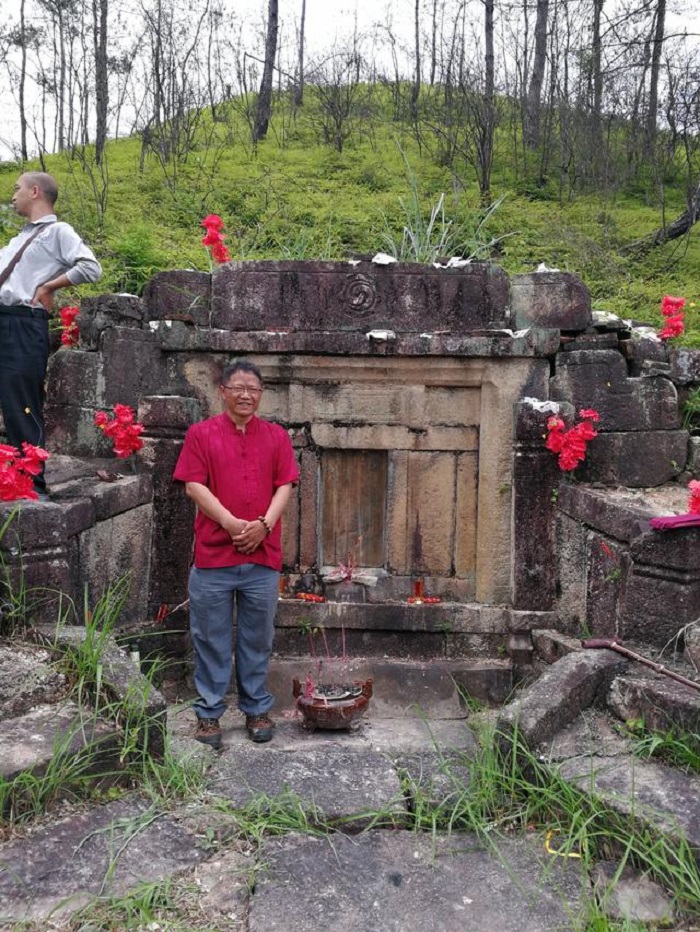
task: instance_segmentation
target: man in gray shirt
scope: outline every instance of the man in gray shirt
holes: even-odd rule
[[[45,391],[44,386],[49,350],[48,321],[55,293],[58,289],[98,280],[103,271],[93,253],[69,224],[57,220],[54,207],[58,194],[57,182],[51,175],[41,172],[29,172],[20,176],[15,186],[12,202],[15,211],[27,220],[25,226],[0,252],[0,276],[21,252],[18,260],[0,286],[0,397],[7,443],[21,450],[22,441],[41,447],[45,444],[43,410]],[[35,478],[35,490],[43,497],[46,486],[43,474]]]

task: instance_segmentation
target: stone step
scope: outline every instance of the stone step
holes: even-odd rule
[[[28,712],[38,704],[48,704],[59,701],[65,697],[68,686],[67,677],[57,669],[50,651],[35,644],[14,639],[0,642],[0,722]]]
[[[10,782],[23,773],[30,772],[35,776],[42,776],[52,764],[68,768],[68,761],[90,750],[96,772],[100,772],[114,750],[117,733],[116,728],[97,717],[94,712],[82,708],[72,701],[66,701],[58,705],[41,705],[22,715],[0,722],[0,777]]]
[[[345,661],[336,657],[326,659],[310,656],[282,657],[275,655],[271,664],[268,685],[280,709],[293,709],[292,682],[296,676],[303,683],[308,673],[315,682],[353,683],[373,678],[373,696],[370,704],[372,717],[385,718],[426,716],[433,719],[463,718],[468,713],[466,696],[480,703],[497,704],[506,700],[513,688],[513,673],[510,661],[485,659],[461,660],[406,661],[393,658],[355,658]]]
[[[659,833],[687,840],[700,857],[700,812],[696,803],[700,795],[700,775],[680,771],[657,762],[640,760],[635,754],[631,737],[621,734],[615,713],[634,711],[634,718],[644,718],[644,709],[651,710],[662,698],[664,704],[656,710],[656,723],[663,731],[685,708],[686,720],[697,722],[698,707],[697,694],[691,688],[674,682],[609,650],[571,650],[545,670],[540,677],[499,712],[497,726],[503,748],[510,747],[509,736],[516,732],[528,747],[582,792],[595,794],[611,809],[626,815],[633,814]]]
[[[389,600],[381,602],[337,602],[311,603],[291,598],[280,598],[277,611],[275,648],[278,653],[291,655],[309,652],[311,641],[316,652],[322,656],[327,642],[332,653],[341,653],[343,646],[352,655],[365,656],[369,654],[418,659],[474,657],[498,657],[511,651],[514,637],[535,629],[552,627],[555,621],[552,612],[520,611],[506,606],[444,600],[436,604],[410,604],[404,600]]]
[[[659,834],[686,839],[694,850],[700,864],[700,811],[697,802],[700,797],[700,775],[684,772],[654,761],[640,760],[634,753],[631,740],[611,727],[611,719],[604,714],[589,711],[558,733],[543,751],[550,763],[566,780],[584,793],[595,793],[609,809],[627,815],[634,814],[638,820],[650,826]]]

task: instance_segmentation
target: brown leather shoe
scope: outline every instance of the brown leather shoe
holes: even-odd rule
[[[220,750],[222,743],[222,735],[219,720],[212,718],[203,718],[197,717],[197,724],[195,736],[196,740],[210,747],[215,750]]]
[[[262,743],[269,742],[272,738],[275,724],[266,712],[265,714],[254,716],[246,716],[246,726],[250,739],[256,743]]]

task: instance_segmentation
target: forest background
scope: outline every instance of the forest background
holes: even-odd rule
[[[542,264],[580,274],[591,290],[595,307],[640,320],[659,322],[661,295],[671,292],[688,298],[686,344],[700,345],[700,36],[693,29],[695,10],[664,0],[388,0],[368,17],[365,4],[310,0],[12,0],[0,36],[5,159],[0,164],[0,244],[16,233],[20,222],[8,206],[18,171],[39,166],[55,174],[61,187],[60,212],[93,245],[105,267],[105,278],[80,294],[139,290],[155,271],[171,268],[209,268],[199,221],[208,213],[222,215],[232,258],[342,259],[384,251],[406,260],[427,261],[458,255],[497,261],[509,272],[532,271]]]

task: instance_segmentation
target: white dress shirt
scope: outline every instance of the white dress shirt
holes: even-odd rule
[[[102,269],[93,252],[82,240],[70,224],[57,220],[56,214],[48,214],[32,223],[27,223],[22,229],[0,252],[0,272],[6,268],[27,238],[41,225],[47,226],[27,248],[12,273],[0,289],[0,306],[31,305],[33,297],[38,287],[64,273],[73,285],[97,281],[102,273]]]

